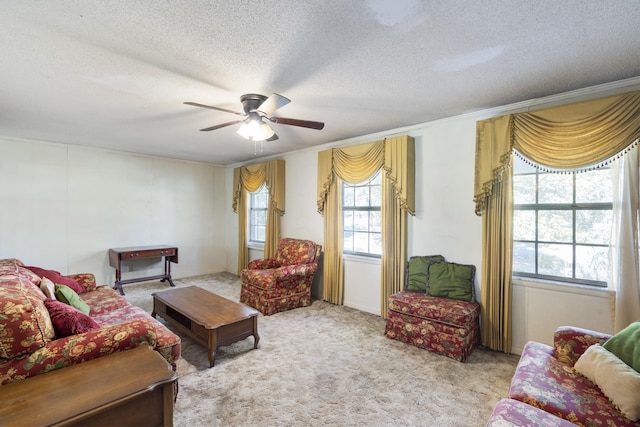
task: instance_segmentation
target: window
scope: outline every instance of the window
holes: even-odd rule
[[[343,183],[342,188],[343,223],[343,252],[354,254],[380,257],[382,252],[382,244],[381,197],[382,193],[381,184],[381,174],[379,170],[372,178],[363,183],[354,185]]]
[[[609,168],[604,167],[585,172],[567,173],[552,173],[541,171],[516,157],[514,165],[513,188],[514,209],[513,224],[513,274],[519,276],[532,277],[599,286],[606,286],[608,270],[608,247],[610,238],[612,215],[612,182]]]
[[[249,242],[256,243],[265,243],[267,212],[269,197],[268,189],[266,185],[264,185],[257,191],[249,194],[249,219],[248,223],[249,231]]]

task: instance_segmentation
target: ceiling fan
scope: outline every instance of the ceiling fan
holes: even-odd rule
[[[209,131],[240,123],[244,123],[237,132],[247,139],[258,141],[270,141],[277,140],[278,137],[266,121],[282,124],[321,130],[324,126],[323,122],[312,121],[270,116],[275,111],[291,102],[289,99],[281,95],[275,93],[268,97],[257,94],[246,94],[241,96],[240,100],[243,106],[244,113],[237,112],[233,110],[191,102],[184,102],[184,104],[226,112],[241,116],[241,119],[236,120],[201,129],[201,131]]]

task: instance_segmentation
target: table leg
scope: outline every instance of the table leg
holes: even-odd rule
[[[118,265],[116,269],[116,278],[114,286],[114,289],[119,290],[119,291],[121,295],[125,295],[125,294],[122,287],[121,280],[121,274],[120,263],[118,260]]]
[[[254,345],[254,349],[257,349],[260,338],[258,332],[258,316],[253,316],[253,327]]]
[[[210,365],[210,368],[214,366],[215,362],[215,358],[217,349],[217,331],[215,330],[209,330],[208,337],[208,357]]]
[[[171,260],[170,258],[165,256],[164,259],[165,264],[164,267],[164,276],[161,282],[163,282],[166,280],[169,282],[170,286],[175,287],[175,285],[172,280],[171,275]]]

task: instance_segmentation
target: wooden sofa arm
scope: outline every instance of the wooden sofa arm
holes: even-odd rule
[[[554,355],[560,361],[571,366],[573,366],[578,359],[586,350],[590,346],[596,344],[602,344],[612,336],[608,334],[577,327],[569,326],[559,326],[554,333]]]

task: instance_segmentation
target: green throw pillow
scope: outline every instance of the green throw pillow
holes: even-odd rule
[[[417,292],[426,292],[426,279],[427,269],[430,263],[435,262],[444,261],[444,257],[440,255],[436,255],[432,256],[417,256],[411,257],[407,263],[407,267],[405,277],[405,290]]]
[[[475,266],[471,265],[465,265],[447,262],[436,262],[429,266],[427,277],[427,292],[429,296],[442,297],[470,301],[475,301],[474,280],[475,282]]]
[[[603,344],[603,347],[612,353],[636,371],[640,373],[640,320],[632,323],[609,339]]]
[[[58,300],[62,302],[72,306],[84,313],[88,315],[90,311],[90,308],[87,303],[83,301],[80,297],[74,290],[69,287],[65,285],[61,285],[55,284],[55,295]]]

